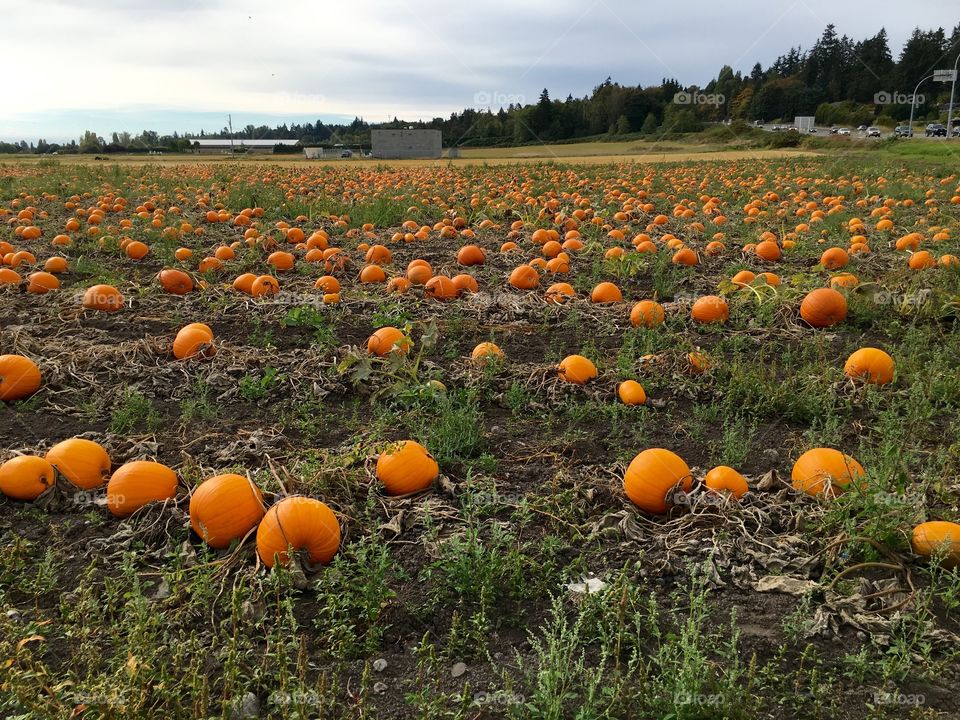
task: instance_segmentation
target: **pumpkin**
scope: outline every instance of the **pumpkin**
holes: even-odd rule
[[[632,327],[638,327],[643,326],[649,328],[655,327],[663,322],[665,317],[665,313],[662,305],[652,300],[641,300],[633,306],[630,315],[630,319]]]
[[[471,359],[475,362],[482,365],[491,359],[502,359],[506,356],[503,351],[493,342],[481,342],[473,350],[471,354]]]
[[[134,260],[142,260],[149,252],[149,246],[142,242],[138,241],[134,241],[127,244],[124,249],[125,254],[130,258]]]
[[[611,282],[601,282],[595,287],[591,293],[591,302],[598,304],[613,303],[622,301],[622,294],[618,286]]]
[[[848,253],[841,248],[834,247],[827,250],[821,255],[820,264],[824,269],[831,270],[836,270],[845,267],[849,262],[849,258]]]
[[[80,489],[87,490],[98,488],[104,484],[111,469],[111,461],[107,452],[99,443],[83,438],[70,438],[55,445],[45,454],[45,459],[69,482]]]
[[[191,278],[185,271],[168,268],[161,271],[158,275],[158,281],[165,292],[178,295],[184,295],[192,291],[194,286]]]
[[[598,373],[597,369],[593,362],[584,356],[575,354],[568,356],[561,361],[558,367],[558,374],[565,381],[573,384],[582,385],[597,377]]]
[[[818,288],[807,294],[801,302],[800,311],[801,318],[814,328],[830,327],[845,319],[847,312],[847,303],[845,297],[838,291],[832,288]]]
[[[35,363],[25,356],[14,354],[0,355],[0,401],[15,401],[28,397],[38,390],[41,383],[41,372]]]
[[[550,285],[546,291],[545,298],[549,303],[556,304],[563,304],[576,295],[576,290],[568,283],[560,282]]]
[[[676,251],[671,260],[673,264],[689,266],[694,266],[699,264],[699,259],[697,253],[690,248],[682,247]]]
[[[691,308],[691,316],[696,322],[705,324],[716,323],[725,323],[729,316],[729,308],[725,300],[719,296],[711,295],[699,297]]]
[[[368,352],[383,357],[394,351],[398,352],[402,354],[406,354],[412,345],[411,340],[405,336],[403,332],[394,327],[386,326],[376,331],[368,338],[367,347]]]
[[[891,356],[880,349],[868,347],[859,349],[850,355],[844,366],[844,372],[848,377],[862,379],[868,383],[883,385],[892,381],[894,373],[894,362]]]
[[[960,565],[960,524],[944,521],[928,521],[915,527],[912,533],[912,548],[916,554],[926,558],[934,557],[944,553],[943,566],[950,568]]]
[[[178,332],[173,344],[173,353],[178,360],[182,360],[197,357],[205,359],[212,357],[216,352],[213,342],[213,334],[209,327],[201,323],[193,323],[184,327]]]
[[[277,295],[280,291],[279,281],[271,275],[262,275],[255,278],[251,284],[250,293],[253,297],[272,296]]]
[[[627,380],[619,384],[617,392],[620,399],[625,405],[642,405],[646,403],[646,394],[640,383],[634,380]]]
[[[55,484],[55,470],[46,459],[36,456],[17,456],[0,465],[0,492],[9,497],[17,500],[30,501],[34,500]]]
[[[731,282],[736,285],[743,286],[749,285],[755,280],[756,276],[751,270],[741,270],[731,278]]]
[[[276,270],[281,272],[290,270],[294,267],[295,261],[295,257],[291,253],[284,251],[276,251],[267,256],[267,263],[273,266]]]
[[[291,548],[297,553],[304,552],[310,564],[328,564],[338,552],[341,537],[340,526],[334,513],[327,505],[315,499],[298,496],[285,498],[269,509],[259,525],[257,533],[257,548],[260,558],[267,567],[272,568],[278,562],[283,566],[289,562],[289,552]]]
[[[709,357],[705,354],[699,351],[691,351],[688,355],[688,360],[691,371],[695,374],[700,374],[710,369],[713,364]]]
[[[485,261],[485,253],[483,249],[476,245],[466,245],[459,250],[457,256],[457,262],[461,265],[465,266],[482,265]]]
[[[424,286],[424,295],[440,301],[455,299],[459,295],[459,291],[457,287],[450,278],[438,275],[427,281]]]
[[[13,286],[19,285],[22,281],[22,277],[15,271],[9,268],[0,268],[0,286],[8,285]]]
[[[469,274],[463,273],[457,275],[452,278],[452,282],[459,292],[466,292],[477,293],[479,289],[476,278]]]
[[[45,271],[38,271],[28,275],[27,280],[26,291],[33,294],[45,294],[50,291],[60,288],[60,282],[55,275]]]
[[[315,281],[315,288],[324,292],[325,293],[339,293],[341,288],[339,280],[333,276],[328,275],[322,276]]]
[[[864,475],[864,469],[855,459],[832,448],[814,448],[802,454],[794,464],[791,475],[793,487],[797,490],[812,495],[824,494],[833,495],[844,491],[851,481]]]
[[[189,510],[192,529],[208,544],[217,549],[227,548],[234,540],[242,539],[264,516],[263,498],[257,486],[246,477],[235,474],[224,474],[209,478],[199,485],[191,496]]]
[[[389,448],[379,455],[376,467],[377,478],[383,483],[388,495],[404,495],[427,489],[439,475],[439,466],[430,453],[420,444],[411,440],[405,440]]]
[[[781,252],[777,243],[772,240],[765,240],[765,241],[758,243],[754,249],[755,254],[762,259],[771,262],[779,260],[781,257]]]
[[[232,285],[233,289],[248,294],[252,294],[252,287],[253,283],[258,277],[252,273],[243,273],[235,279]]]
[[[692,477],[688,466],[679,456],[668,450],[660,448],[652,448],[643,451],[636,456],[627,468],[624,477],[624,489],[628,497],[635,505],[648,512],[656,514],[665,514],[669,509],[665,496],[669,490],[679,484],[685,492],[692,488]]]
[[[707,488],[714,492],[728,492],[738,499],[749,490],[746,480],[741,474],[734,469],[727,466],[717,466],[709,471],[705,477],[704,483]]]
[[[429,263],[423,260],[414,260],[409,265],[407,271],[407,277],[413,285],[425,285],[433,276],[433,270]]]
[[[85,291],[82,301],[82,306],[86,309],[93,309],[108,312],[114,312],[120,310],[124,305],[124,297],[114,286],[102,284],[92,286]]]
[[[517,267],[510,273],[509,280],[509,284],[515,288],[523,290],[531,290],[538,287],[540,279],[539,275],[535,269],[529,265],[522,265]]]
[[[149,461],[132,461],[123,465],[114,472],[109,481],[107,491],[107,505],[112,514],[118,517],[127,517],[150,503],[175,498],[178,481],[176,473],[170,468],[160,463]]]
[[[375,264],[371,264],[365,266],[361,271],[359,277],[359,282],[367,284],[386,282],[386,274],[382,267]]]
[[[409,290],[412,284],[408,278],[400,276],[389,279],[386,288],[388,293],[404,294]]]
[[[909,268],[915,270],[919,270],[931,268],[936,266],[937,262],[933,255],[927,251],[919,251],[912,254],[909,259],[908,264]]]
[[[390,264],[392,261],[392,253],[386,246],[379,244],[375,244],[368,249],[365,255],[365,262],[372,264]]]

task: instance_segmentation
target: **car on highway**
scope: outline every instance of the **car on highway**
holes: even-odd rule
[[[946,126],[939,123],[931,123],[926,126],[925,133],[926,137],[946,137],[947,133]]]
[[[866,133],[868,137],[881,137],[881,131],[876,126],[871,126],[866,129]]]
[[[840,135],[848,136],[852,133],[851,132],[849,128],[842,127],[844,128],[838,128],[837,130],[837,134]]]
[[[867,131],[868,127],[865,125],[859,125],[857,129],[858,132],[863,133]]]
[[[913,132],[909,125],[902,125],[898,126],[894,129],[894,136],[899,138],[900,137],[913,137]]]

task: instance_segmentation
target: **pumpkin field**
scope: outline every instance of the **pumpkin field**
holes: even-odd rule
[[[960,706],[960,176],[943,163],[854,155],[648,163],[293,166],[212,161],[179,165],[0,163],[0,716],[7,718],[544,718],[957,718]]]

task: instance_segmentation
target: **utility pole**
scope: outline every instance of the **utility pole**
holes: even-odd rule
[[[916,98],[918,90],[921,84],[927,80],[933,78],[935,74],[931,74],[919,81],[911,97],[911,108],[909,126],[909,138],[913,137],[913,124],[914,111],[916,104]]]
[[[955,89],[958,64],[960,61],[960,53],[959,51],[952,71],[950,100],[948,110],[947,135],[948,140],[952,137],[952,130],[954,93]]]
[[[231,157],[235,154],[234,146],[234,142],[232,126],[232,115],[228,114],[228,122],[230,134],[231,150]]]

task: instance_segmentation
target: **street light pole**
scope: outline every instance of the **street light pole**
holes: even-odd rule
[[[956,82],[957,69],[960,62],[960,53],[958,53],[954,66],[951,87],[950,102],[948,108],[947,139],[952,138],[953,103],[954,99],[954,93]]]
[[[916,101],[917,92],[921,84],[927,80],[933,78],[934,74],[930,74],[919,81],[911,97],[911,108],[909,124],[909,137],[913,138],[913,126],[912,126]]]

